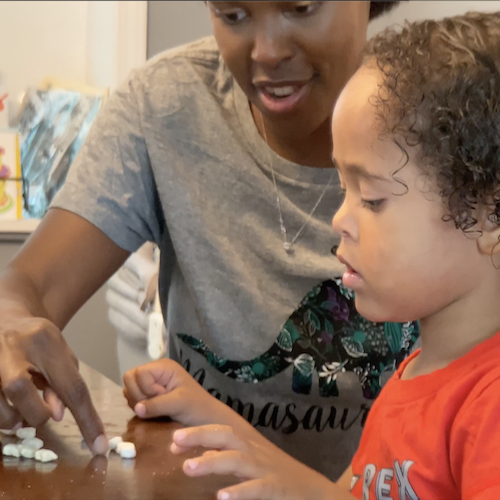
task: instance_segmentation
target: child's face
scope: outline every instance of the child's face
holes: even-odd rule
[[[333,220],[333,228],[342,236],[337,255],[349,268],[344,277],[344,284],[356,292],[356,307],[361,314],[372,321],[407,321],[425,318],[461,299],[476,288],[484,271],[484,256],[478,252],[476,239],[465,235],[451,223],[441,220],[447,212],[445,204],[438,195],[434,182],[423,175],[414,162],[415,150],[402,144],[409,155],[408,163],[403,151],[389,138],[381,139],[379,135],[380,126],[376,118],[374,106],[368,100],[378,93],[379,71],[363,67],[357,72],[340,96],[333,115],[332,128],[334,148],[333,155],[338,168],[342,188],[346,191],[345,199]]]

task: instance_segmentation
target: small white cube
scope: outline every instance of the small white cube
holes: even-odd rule
[[[34,456],[35,460],[46,463],[46,462],[50,462],[58,459],[58,455],[51,450],[45,449],[41,449],[36,451]]]
[[[25,447],[21,446],[20,453],[22,457],[30,459],[34,458],[37,451],[32,448],[28,447]]]
[[[117,450],[118,445],[123,442],[122,438],[119,436],[118,436],[111,438],[109,441],[109,450]]]
[[[121,458],[134,458],[136,455],[136,449],[134,444],[130,442],[121,442],[117,447],[117,452],[120,454]]]
[[[33,438],[24,439],[21,444],[22,447],[30,448],[36,451],[42,448],[43,448],[44,442],[40,439],[35,437]]]
[[[5,456],[18,457],[16,458],[20,457],[20,451],[18,445],[14,444],[7,444],[3,446],[2,450],[2,454]]]
[[[36,429],[32,427],[24,427],[26,428],[21,428],[16,431],[16,436],[21,439],[25,439],[34,438],[36,435]]]

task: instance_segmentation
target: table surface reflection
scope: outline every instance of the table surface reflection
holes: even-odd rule
[[[189,456],[194,456],[196,452],[180,457],[170,454],[171,435],[181,425],[167,420],[143,421],[138,419],[127,405],[119,386],[88,366],[81,363],[80,371],[89,387],[93,401],[103,421],[108,437],[120,436],[135,443],[137,454],[136,459],[122,459],[114,452],[107,457],[92,457],[89,450],[83,445],[80,432],[71,414],[67,411],[63,422],[50,422],[38,429],[37,436],[44,440],[46,448],[54,450],[60,456],[57,462],[43,464],[29,459],[2,457],[0,464],[0,500],[109,500],[127,500],[131,499],[152,500],[214,500],[217,489],[235,483],[235,479],[225,477],[189,478],[182,472],[182,462]],[[18,441],[14,438],[2,436],[2,444]]]

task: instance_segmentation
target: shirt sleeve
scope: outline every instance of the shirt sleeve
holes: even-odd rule
[[[491,383],[469,404],[460,413],[455,421],[451,435],[450,458],[453,472],[462,493],[462,500],[500,500],[500,381],[497,379]]]
[[[84,218],[96,226],[121,247],[132,253],[146,241],[159,243],[163,226],[163,215],[149,159],[137,97],[143,86],[132,76],[108,100],[96,119],[81,149],[71,167],[64,185],[52,202],[51,206],[68,210]]]

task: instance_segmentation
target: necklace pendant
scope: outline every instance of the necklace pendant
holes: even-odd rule
[[[292,247],[291,243],[287,242],[284,242],[283,245],[284,250],[288,253],[290,253],[292,248]]]

